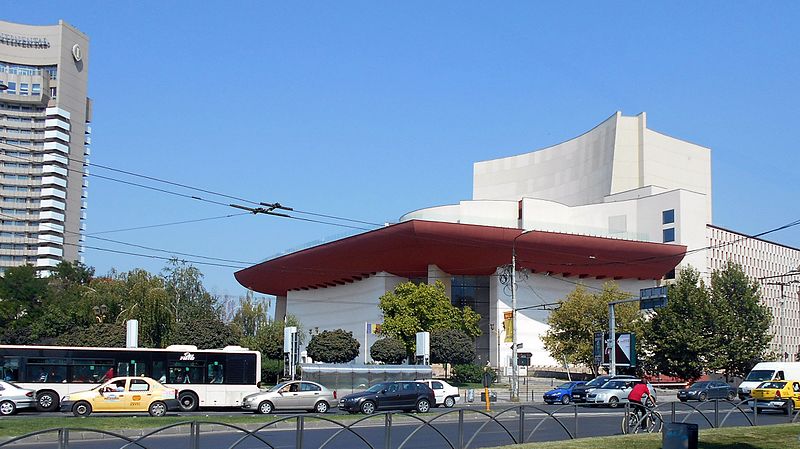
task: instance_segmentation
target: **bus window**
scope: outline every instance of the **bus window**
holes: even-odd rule
[[[6,381],[16,381],[20,380],[19,375],[20,358],[11,358],[7,357],[2,360],[2,364],[0,364],[0,378]]]
[[[216,384],[220,384],[224,383],[224,379],[223,364],[216,362],[212,364],[208,364],[207,368],[207,378],[209,381],[209,383]]]
[[[167,379],[165,367],[165,362],[161,361],[154,361],[152,367],[152,373],[151,377],[156,380],[162,383],[166,383]]]
[[[118,361],[117,366],[117,376],[146,376],[149,374],[147,371],[145,362],[142,360],[126,360],[124,361]]]
[[[171,362],[169,369],[168,380],[169,383],[189,383],[202,384],[206,383],[204,374],[205,363],[201,361],[177,361],[175,362]]]
[[[114,365],[113,360],[81,359],[73,359],[72,361],[70,382],[79,383],[98,383],[102,381],[104,376]]]
[[[46,383],[55,383],[66,382],[67,378],[67,365],[66,360],[60,359],[49,359],[31,358],[27,360],[26,373],[27,382]]]

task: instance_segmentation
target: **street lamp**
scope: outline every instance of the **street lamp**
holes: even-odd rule
[[[528,233],[535,231],[535,228],[527,231],[522,232],[513,238],[512,243],[511,292],[512,306],[511,304],[512,312],[512,381],[511,402],[519,402],[519,375],[517,337],[517,310],[518,312],[516,289],[517,291],[516,276],[516,249],[515,247],[517,239]]]

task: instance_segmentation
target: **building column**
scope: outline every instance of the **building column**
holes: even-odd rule
[[[438,281],[442,282],[445,288],[445,292],[448,298],[452,299],[452,281],[451,283],[452,276],[442,270],[434,264],[430,264],[428,267],[428,285],[434,285]]]
[[[275,321],[280,322],[284,322],[287,314],[287,296],[276,296],[275,317]]]

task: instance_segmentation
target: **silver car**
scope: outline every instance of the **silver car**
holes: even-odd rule
[[[308,381],[288,381],[279,384],[265,391],[251,394],[244,397],[242,403],[242,409],[269,415],[275,410],[297,410],[301,409],[319,413],[326,413],[329,409],[331,404],[336,404],[336,393],[317,383]]]
[[[0,381],[0,415],[5,416],[11,415],[15,413],[20,409],[31,408],[35,407],[36,402],[34,390],[24,389],[11,382],[5,381]]]
[[[589,404],[606,404],[610,407],[615,408],[621,403],[628,402],[628,396],[634,385],[640,380],[636,379],[611,379],[599,388],[592,390],[587,396],[586,402]],[[648,383],[647,385],[651,395],[656,399],[656,392],[652,385]]]

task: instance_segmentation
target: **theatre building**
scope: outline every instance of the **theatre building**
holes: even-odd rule
[[[710,149],[648,129],[645,114],[629,117],[617,112],[588,132],[560,144],[527,153],[473,164],[473,198],[456,204],[431,207],[407,213],[396,224],[284,255],[236,272],[235,277],[245,287],[277,297],[276,319],[295,314],[306,329],[346,329],[362,342],[358,363],[369,359],[365,339],[365,323],[380,323],[379,297],[402,282],[442,282],[454,306],[469,306],[481,315],[481,336],[476,340],[478,363],[504,368],[511,365],[511,343],[503,324],[511,309],[510,265],[516,253],[518,346],[522,366],[558,366],[543,347],[541,336],[546,332],[549,308],[581,284],[598,289],[611,280],[623,290],[638,295],[639,289],[662,285],[674,277],[675,270],[688,263],[704,273],[711,262],[707,248],[711,233],[711,172]],[[376,336],[369,336],[369,346]]]

